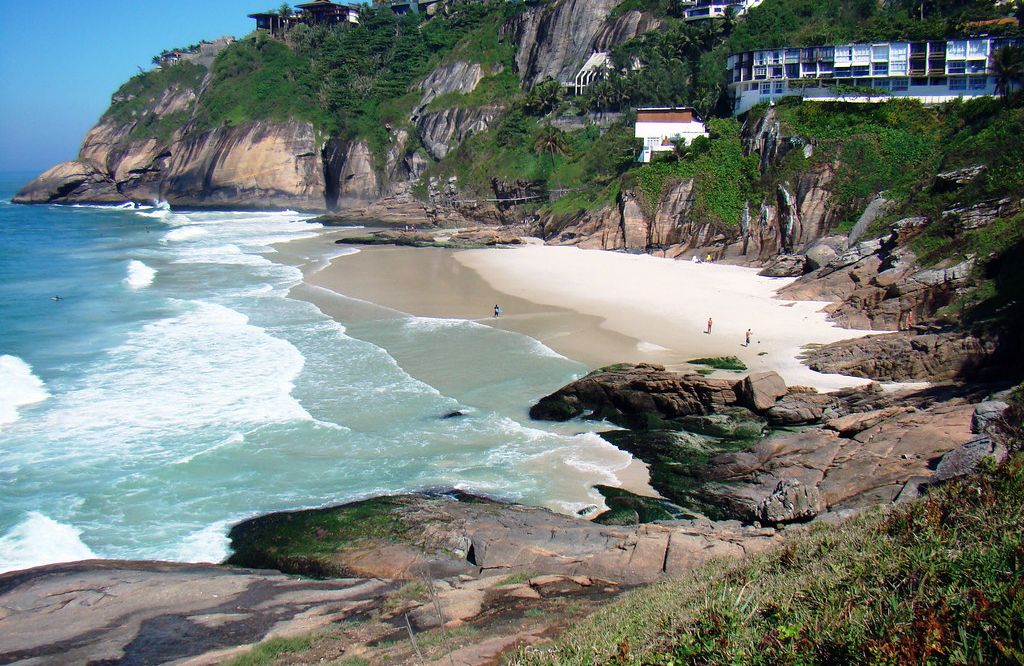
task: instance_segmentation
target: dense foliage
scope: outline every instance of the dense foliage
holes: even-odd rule
[[[137,74],[119,88],[112,97],[111,104],[102,119],[124,124],[133,124],[128,138],[135,139],[151,136],[166,140],[189,119],[189,108],[170,113],[157,113],[158,103],[169,91],[197,91],[207,72],[205,68],[190,62],[182,62],[172,66]]]

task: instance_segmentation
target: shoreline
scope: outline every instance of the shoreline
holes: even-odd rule
[[[759,277],[755,268],[716,264],[699,264],[651,256],[531,244],[515,248],[460,250],[382,246],[359,247],[359,252],[335,257],[305,275],[305,284],[413,316],[464,319],[529,336],[556,352],[593,369],[622,362],[659,364],[674,370],[695,370],[688,360],[717,356],[738,356],[752,372],[775,370],[791,385],[810,386],[825,391],[867,384],[869,380],[841,375],[827,375],[812,371],[798,359],[807,346],[880,333],[836,327],[822,311],[828,302],[779,300],[775,293],[794,279]],[[754,331],[749,348],[742,343],[747,327]],[[737,377],[734,371],[715,371],[713,377]],[[500,304],[504,312],[499,319],[492,316],[493,305]],[[708,316],[714,319],[712,334],[704,333]]]

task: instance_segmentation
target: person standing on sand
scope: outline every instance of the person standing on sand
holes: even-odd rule
[[[748,328],[745,334],[745,345],[743,346],[749,347],[751,339],[752,333],[751,329]]]
[[[502,310],[499,305],[495,304],[494,309],[494,318],[499,318],[502,312]]]
[[[706,256],[705,262],[707,263],[711,263],[712,261],[712,256],[709,252]]]
[[[708,318],[707,325],[706,334],[710,335],[712,331],[713,321],[711,317]]]

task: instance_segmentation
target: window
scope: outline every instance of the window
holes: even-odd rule
[[[872,87],[883,90],[890,90],[890,80],[886,78],[880,78],[872,81],[871,84]]]
[[[776,81],[774,85],[774,94],[781,94],[785,93],[786,89],[786,81]]]
[[[766,78],[767,74],[766,73],[766,66],[755,66],[753,71],[754,73],[754,79],[760,80]]]
[[[754,65],[761,65],[765,64],[766,60],[766,52],[759,51],[754,53]]]
[[[980,39],[968,40],[968,58],[986,58],[988,55],[988,40]]]
[[[855,44],[852,48],[852,53],[853,61],[859,63],[865,63],[870,61],[872,52],[872,46],[865,44]]]
[[[929,81],[930,85],[937,86],[947,86],[947,77],[931,77]]]
[[[968,62],[968,72],[974,74],[978,74],[987,72],[987,60],[972,60]]]
[[[785,63],[798,63],[800,60],[800,49],[788,49],[785,53]]]
[[[903,91],[907,91],[909,82],[907,78],[895,78],[891,80],[891,90],[895,92]]]
[[[852,61],[853,53],[852,46],[839,46],[835,48],[835,62],[847,65]]]
[[[969,88],[972,90],[982,90],[986,89],[988,81],[988,76],[971,76],[969,79]]]
[[[895,75],[905,74],[908,72],[906,59],[898,61],[890,61],[889,68],[889,73]]]
[[[947,44],[947,58],[965,59],[967,54],[967,41],[949,41]]]
[[[889,44],[881,44],[872,46],[872,61],[889,61]]]
[[[817,56],[819,60],[828,61],[833,61],[835,58],[835,49],[832,47],[820,47],[817,52]]]
[[[966,62],[963,60],[951,60],[947,62],[947,73],[952,74],[964,74],[966,71]]]
[[[889,71],[889,67],[888,62],[874,62],[872,65],[872,75],[877,76],[884,76],[888,75]]]
[[[760,92],[761,96],[768,96],[771,94],[772,86],[771,82],[761,82],[760,85]]]
[[[870,75],[870,65],[856,65],[851,68],[850,74],[855,77],[864,77]]]
[[[801,67],[799,63],[793,63],[791,64],[786,64],[785,69],[785,77],[791,79],[800,78],[800,71]]]
[[[833,67],[832,63],[824,62],[818,62],[818,69],[819,75],[823,76],[827,76],[833,74]]]
[[[910,84],[914,86],[928,86],[928,77],[914,77],[910,79]]]
[[[949,77],[949,87],[951,91],[963,91],[967,90],[967,78],[962,76],[958,77]]]
[[[850,77],[851,68],[849,67],[835,67],[834,72],[835,77]]]
[[[783,77],[783,71],[784,71],[782,66],[772,66],[771,71],[771,78],[775,79]]]

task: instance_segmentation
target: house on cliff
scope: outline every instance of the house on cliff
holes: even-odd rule
[[[637,161],[646,163],[651,161],[655,154],[674,151],[676,143],[682,142],[688,145],[698,136],[708,136],[704,122],[695,109],[688,107],[646,107],[636,109],[636,120],[634,136],[643,140],[643,148]]]
[[[357,25],[359,21],[359,10],[355,5],[336,3],[331,0],[315,0],[311,2],[294,6],[296,11],[289,15],[284,15],[274,11],[249,14],[248,17],[256,20],[256,30],[268,33],[272,36],[281,39],[290,30],[297,25],[301,24],[310,25],[325,25],[329,26],[343,24]]]
[[[892,42],[856,43],[814,47],[769,49],[733,54],[727,60],[729,87],[733,102],[733,115],[739,115],[760,102],[771,102],[785,96],[797,96],[814,101],[879,102],[894,98],[913,98],[927,104],[938,104],[961,98],[996,95],[997,80],[993,75],[992,56],[1003,46],[1020,45],[1020,39],[984,37],[983,38],[918,42]]]

